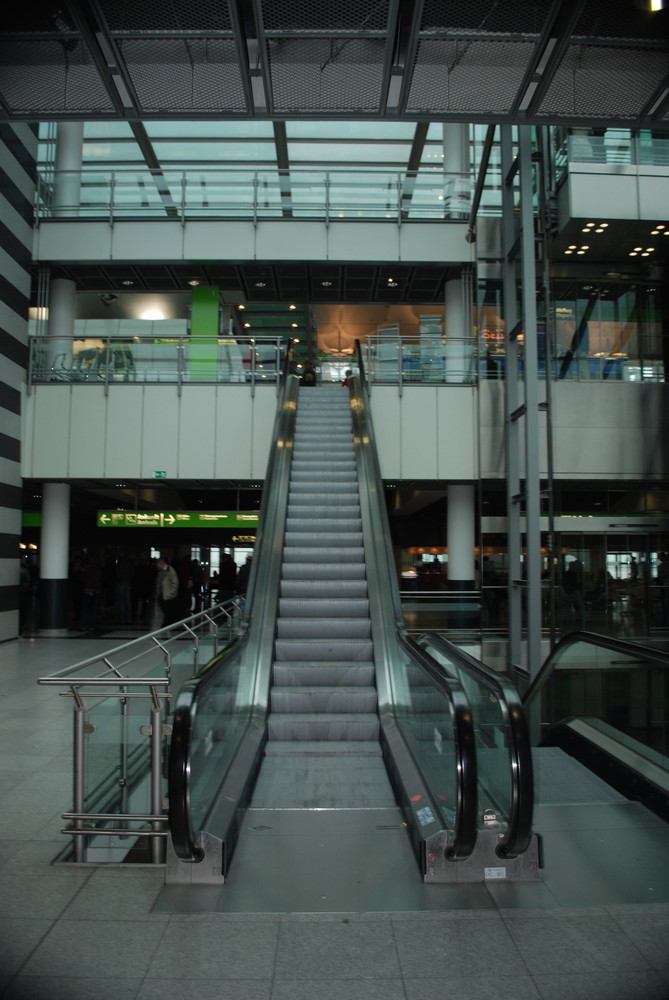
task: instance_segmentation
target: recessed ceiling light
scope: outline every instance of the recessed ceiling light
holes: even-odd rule
[[[237,310],[243,310],[245,309],[245,305],[243,304],[239,304],[237,308],[239,309]]]
[[[134,284],[134,280],[127,279],[122,281],[122,285],[127,286],[131,286]]]
[[[330,287],[332,286],[332,282],[330,281],[324,280],[326,281],[321,281],[321,286],[324,287]]]
[[[192,287],[196,287],[200,285],[200,281],[197,279],[192,279],[188,281],[188,284]]]
[[[245,322],[244,324],[244,328],[249,328],[251,327],[251,323],[249,322]]]
[[[290,304],[289,306],[289,310],[295,310],[296,308],[297,307],[293,304]]]
[[[263,288],[266,287],[266,283],[262,281],[259,281],[255,282],[255,287],[259,288]]]
[[[652,252],[656,249],[653,247],[646,247],[646,252]]]
[[[297,328],[298,326],[298,324],[296,323],[292,323],[291,326],[293,328]]]
[[[589,249],[590,248],[589,245],[581,245],[580,250],[585,251]]]

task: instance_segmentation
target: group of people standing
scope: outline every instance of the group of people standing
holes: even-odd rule
[[[207,604],[221,603],[245,592],[251,565],[251,556],[239,571],[231,554],[226,552],[221,555],[220,572],[208,578],[205,565],[194,559],[178,559],[173,564],[163,558],[132,557],[122,550],[103,562],[95,555],[77,557],[72,563],[70,573],[70,591],[74,620],[82,632],[96,631],[100,612],[110,608],[117,624],[128,625],[137,619],[145,622],[152,628],[168,625],[197,613]]]

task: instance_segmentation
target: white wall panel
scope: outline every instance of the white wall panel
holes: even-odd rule
[[[397,225],[371,222],[341,222],[331,221],[329,229],[328,244],[328,259],[335,261],[371,260],[376,262],[381,258],[385,260],[399,259],[399,238]]]
[[[70,478],[104,477],[105,460],[107,400],[102,386],[93,385],[80,387],[79,391],[71,392],[69,472]]]
[[[215,425],[214,474],[216,478],[252,478],[252,414],[254,405],[248,385],[233,385],[220,388],[217,394]],[[256,392],[256,400],[260,393]]]
[[[106,440],[104,475],[111,478],[129,478],[140,477],[141,469],[143,394],[133,386],[120,385],[113,388],[107,396]]]
[[[0,533],[21,535],[22,516],[21,510],[5,507],[0,507]],[[9,559],[0,559],[0,564],[6,562],[9,564],[13,564],[15,560]]]
[[[180,478],[214,478],[214,466],[216,417],[216,395],[217,389],[215,385],[205,386],[183,386],[179,403],[180,415],[178,438],[178,474]]]
[[[382,478],[387,479],[401,478],[401,448],[399,448],[401,424],[398,390],[394,387],[374,386],[371,395],[370,403],[375,437]]]
[[[252,447],[251,478],[264,479],[267,471],[272,436],[277,410],[278,400],[274,387],[267,386],[256,392],[252,418]]]
[[[467,224],[444,222],[421,225],[416,223],[399,228],[400,250],[400,258],[404,261],[417,261],[446,263],[451,262],[457,263],[475,260],[474,246],[466,241]]]
[[[207,259],[218,260],[254,260],[255,234],[253,221],[222,221],[217,222],[187,221],[184,227],[183,255],[186,260],[194,259],[199,260]]]
[[[624,173],[625,165],[620,165],[621,172],[614,174],[605,173],[601,171],[593,172],[571,172],[569,176],[570,208],[572,217],[596,221],[603,219],[634,219],[638,217],[637,189],[637,178],[634,172]]]
[[[166,471],[166,478],[177,478],[177,450],[179,411],[177,385],[152,386],[146,385],[142,389],[144,399],[142,429],[141,478],[152,479],[155,471]]]
[[[176,260],[183,259],[183,230],[180,222],[164,221],[144,222],[138,223],[137,221],[119,222],[114,223],[111,245],[111,257],[116,260],[144,260],[155,261],[157,256],[162,260]]]
[[[436,459],[435,474],[440,479],[457,479],[471,481],[478,477],[478,461],[476,439],[476,431],[477,423],[475,390],[468,386],[454,386],[437,389]]]
[[[32,450],[31,460],[26,463],[29,476],[36,478],[65,478],[69,477],[70,423],[70,406],[72,390],[69,386],[43,386],[35,387],[26,401],[26,409],[31,407],[33,412],[32,429],[32,438],[27,435],[23,436],[23,448]]]
[[[258,223],[256,230],[255,260],[309,260],[326,261],[328,256],[328,228],[324,222],[292,222],[267,221]]]
[[[72,260],[72,248],[76,247],[77,260],[82,261],[90,260],[97,261],[111,259],[112,227],[105,221],[90,221],[84,222],[73,220],[44,220],[33,230],[33,258],[36,262],[40,260],[51,261]],[[141,223],[136,223],[138,234],[141,229]]]
[[[437,388],[405,388],[401,400],[401,423],[400,436],[401,458],[401,477],[406,479],[437,477]],[[426,472],[431,469],[431,473]]]

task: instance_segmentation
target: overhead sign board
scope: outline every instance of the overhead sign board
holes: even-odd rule
[[[97,512],[97,523],[98,527],[149,528],[194,528],[245,529],[254,532],[258,522],[258,512],[228,512],[214,511],[210,512],[164,511],[125,511],[112,510]]]

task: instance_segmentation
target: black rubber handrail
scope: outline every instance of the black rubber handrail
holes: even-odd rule
[[[501,857],[512,858],[526,851],[530,844],[532,836],[533,804],[534,799],[531,745],[526,715],[521,697],[514,686],[480,661],[440,635],[425,634],[424,638],[450,658],[456,660],[466,672],[485,685],[498,702],[501,707],[507,731],[510,760],[511,798],[507,832],[500,840],[496,850]]]
[[[565,649],[580,642],[617,652],[622,655],[637,656],[642,656],[644,660],[652,662],[661,667],[669,667],[669,653],[634,641],[586,631],[577,631],[564,636],[555,646],[545,661],[539,672],[529,685],[522,698],[523,704],[527,708],[534,699],[538,695],[549,680],[556,667],[557,662]]]

